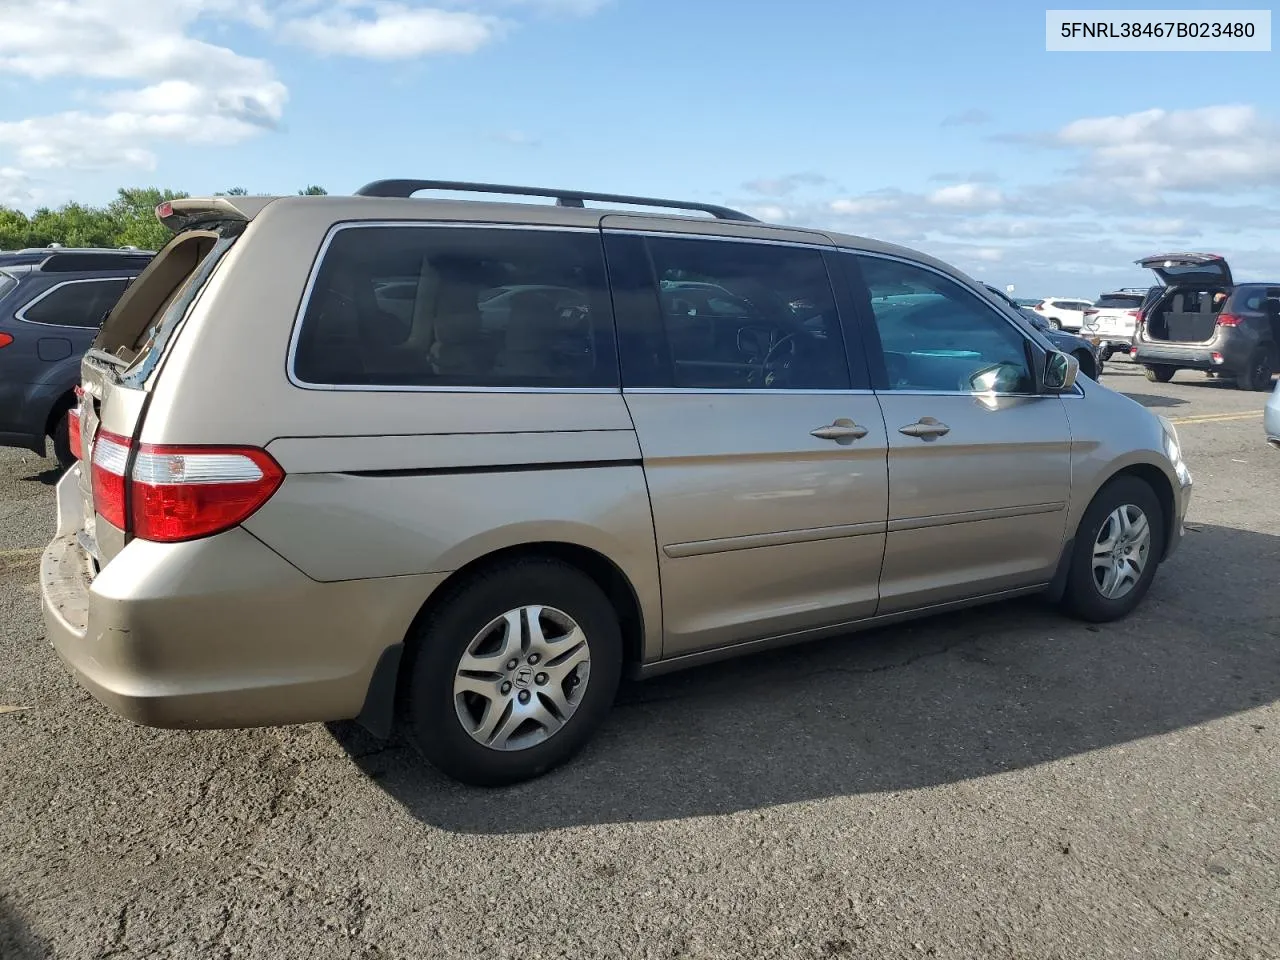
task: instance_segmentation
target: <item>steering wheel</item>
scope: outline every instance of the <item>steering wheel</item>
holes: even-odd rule
[[[782,337],[769,349],[760,363],[760,373],[766,387],[771,385],[777,373],[789,371],[790,364],[796,359],[798,352],[797,345],[800,332],[793,332]],[[786,357],[782,356],[785,347]],[[774,367],[781,367],[776,372]]]

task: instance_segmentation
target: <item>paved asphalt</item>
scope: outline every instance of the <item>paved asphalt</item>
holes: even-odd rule
[[[422,768],[406,748],[373,743],[346,726],[197,733],[149,731],[112,717],[75,687],[43,641],[35,592],[37,555],[53,523],[47,461],[0,451],[0,958],[43,958],[659,958],[762,957],[1280,958],[1280,454],[1261,443],[1262,394],[1241,392],[1184,372],[1170,385],[1150,384],[1119,360],[1103,379],[1176,419],[1198,484],[1187,539],[1138,612],[1123,623],[1090,629],[1027,601],[704,668],[627,689],[607,728],[576,763],[534,784],[496,793],[461,788]]]

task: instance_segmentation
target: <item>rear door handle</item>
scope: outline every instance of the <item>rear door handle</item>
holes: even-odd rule
[[[919,421],[900,428],[899,432],[905,435],[919,438],[926,441],[930,441],[949,433],[950,427],[931,417],[922,417]]]
[[[846,445],[864,437],[869,433],[867,428],[856,424],[848,418],[838,418],[831,424],[809,431],[815,438],[832,440]]]

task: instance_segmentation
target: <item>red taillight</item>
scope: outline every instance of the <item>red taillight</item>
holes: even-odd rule
[[[1044,312],[1043,304],[1036,304],[1033,309],[1039,312]]]
[[[1240,316],[1228,313],[1224,313],[1219,315],[1216,322],[1218,326],[1229,327],[1239,326],[1243,319]]]
[[[1090,308],[1083,311],[1084,316],[1090,316],[1095,315],[1100,311],[1094,308]]]
[[[207,537],[235,527],[257,511],[276,491],[285,477],[282,469],[267,452],[253,448],[140,445],[128,478],[125,472],[131,448],[129,440],[101,431],[93,446],[93,487],[95,507],[106,521],[142,540],[172,543]],[[126,501],[130,512],[126,519]]]
[[[159,204],[155,209],[155,214],[158,219],[162,221],[169,218],[173,215],[172,202],[166,201]]]
[[[0,348],[6,347],[12,343],[15,339],[9,334],[0,332]]]
[[[126,523],[126,472],[131,442],[126,438],[100,430],[94,439],[91,466],[92,489],[95,509],[109,524],[123,530]]]
[[[264,451],[252,448],[186,447],[143,444],[133,464],[130,495],[133,534],[140,539],[159,542],[178,542],[209,536],[237,526],[255,512],[276,492],[284,477],[283,469]]]
[[[67,427],[70,451],[77,460],[82,457],[82,445],[81,416],[79,406],[67,412]]]
[[[1141,318],[1141,311],[1134,309],[1125,311],[1126,315],[1137,318]]]

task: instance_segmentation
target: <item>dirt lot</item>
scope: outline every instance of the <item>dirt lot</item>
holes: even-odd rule
[[[1109,365],[1105,381],[1177,420],[1197,484],[1186,542],[1133,618],[1100,629],[1082,626],[1028,601],[700,669],[628,689],[606,730],[574,765],[533,784],[499,793],[463,789],[422,768],[405,748],[372,743],[347,727],[194,733],[143,730],[111,716],[75,687],[42,639],[35,589],[37,554],[53,525],[49,462],[8,450],[0,459],[0,957],[260,957],[264,958],[711,957],[1274,958],[1280,956],[1280,538],[1280,455],[1261,442],[1262,397],[1183,373],[1170,385],[1149,384],[1122,360]]]

